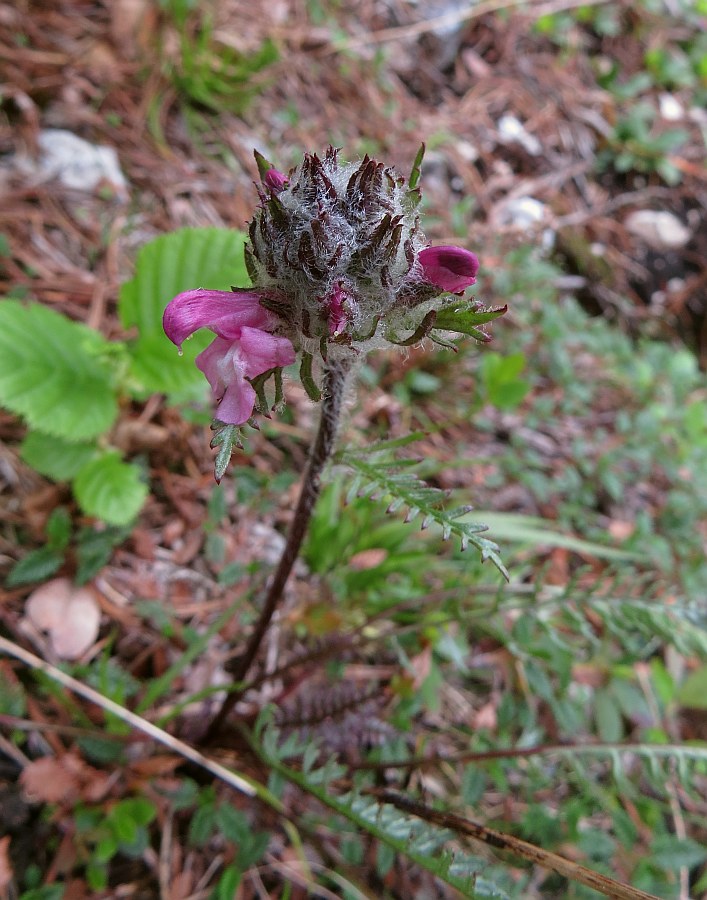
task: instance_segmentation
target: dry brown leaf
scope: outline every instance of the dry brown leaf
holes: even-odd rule
[[[24,768],[20,776],[20,781],[27,799],[32,802],[38,802],[57,803],[76,798],[79,792],[79,780],[78,773],[65,765],[62,760],[51,757],[44,757],[33,761]]]
[[[10,836],[0,837],[0,891],[6,890],[11,884],[13,880],[13,872],[9,856]]]
[[[380,565],[388,558],[388,551],[382,548],[368,548],[370,549],[360,551],[352,556],[349,560],[349,567],[356,571],[362,571],[370,569]]]
[[[474,715],[472,727],[475,730],[486,729],[490,731],[495,731],[497,724],[497,713],[496,704],[493,700],[483,705]]]
[[[52,648],[58,657],[65,659],[75,659],[81,656],[90,648],[97,638],[100,622],[100,609],[91,590],[87,588],[77,588],[67,578],[58,578],[50,581],[36,589],[29,597],[26,606],[26,615],[36,628],[48,632]]]
[[[627,540],[634,533],[636,526],[634,522],[615,519],[610,521],[608,528],[608,530],[611,536],[620,541]]]
[[[110,782],[109,776],[89,765],[73,753],[67,753],[60,757],[44,757],[33,761],[25,767],[20,777],[20,781],[26,797],[29,801],[52,803],[73,802],[79,798],[87,802],[98,802],[106,795]]]
[[[144,759],[136,760],[130,763],[130,770],[136,775],[142,777],[149,777],[170,774],[176,770],[183,762],[181,757],[174,755],[157,755]]]

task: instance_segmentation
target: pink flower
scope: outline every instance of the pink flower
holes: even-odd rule
[[[455,246],[440,246],[427,248],[421,251],[418,256],[425,280],[434,286],[452,293],[461,293],[468,287],[474,284],[479,265],[478,257],[471,252]]]
[[[333,337],[340,335],[344,330],[348,321],[347,311],[344,306],[344,301],[348,299],[348,295],[342,287],[340,283],[336,283],[331,292],[325,301],[325,306],[327,310],[328,323],[330,335]]]
[[[274,195],[281,192],[288,182],[287,176],[283,173],[274,168],[271,168],[266,171],[262,179],[264,185],[270,189]]]
[[[208,327],[221,338],[232,339],[239,338],[242,327],[267,328],[272,322],[272,318],[260,304],[260,294],[255,291],[242,290],[232,291],[207,290],[199,288],[179,294],[167,305],[163,317],[163,327],[166,335],[179,348],[186,338],[202,327]]]
[[[209,327],[218,337],[196,358],[196,364],[208,379],[215,400],[219,403],[218,418],[228,424],[243,424],[251,417],[256,401],[256,393],[248,380],[272,369],[290,365],[295,361],[295,353],[290,340],[270,333],[274,318],[259,304],[260,294],[247,290],[231,292],[197,289],[180,294],[168,304],[163,317],[163,327],[168,338],[179,347],[188,336],[203,327]]]

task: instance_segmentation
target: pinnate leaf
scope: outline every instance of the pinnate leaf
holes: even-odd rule
[[[12,412],[25,418],[32,428],[69,441],[82,441],[98,436],[111,426],[117,414],[117,404],[109,372],[100,357],[109,346],[100,334],[39,304],[24,305],[15,301],[5,300],[0,305],[0,403]]]
[[[456,332],[469,335],[480,341],[485,342],[489,341],[489,336],[478,327],[490,322],[505,314],[507,307],[492,308],[486,308],[474,302],[454,308],[450,307],[438,311],[434,323],[434,329]]]

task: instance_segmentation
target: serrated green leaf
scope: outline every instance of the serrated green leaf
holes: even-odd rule
[[[206,383],[201,372],[194,366],[194,359],[209,343],[210,337],[205,331],[186,342],[181,356],[162,331],[162,316],[168,301],[181,292],[200,287],[216,290],[227,290],[232,286],[247,286],[250,282],[245,265],[243,250],[246,236],[242,231],[216,228],[187,228],[160,237],[145,245],[138,254],[134,278],[122,286],[119,301],[119,312],[125,328],[137,326],[140,336],[131,346],[130,377],[139,390],[164,392],[175,398],[199,388],[206,389]]]
[[[494,309],[488,309],[484,308],[476,309],[470,306],[457,307],[438,310],[433,329],[456,332],[469,335],[482,340],[487,339],[479,329],[478,326],[488,323],[504,315],[507,310],[506,306]]]
[[[205,331],[185,341],[181,355],[162,332],[145,334],[131,345],[132,356],[129,373],[137,394],[158,392],[167,394],[174,398],[194,394],[204,393],[208,387],[203,374],[195,365],[196,357],[214,337]]]
[[[70,515],[67,509],[63,507],[57,507],[51,513],[46,525],[47,545],[53,550],[58,553],[64,551],[68,545],[71,535],[72,528]]]
[[[12,412],[25,418],[32,429],[71,441],[83,441],[102,434],[111,426],[117,414],[117,402],[109,371],[99,356],[108,350],[109,344],[96,332],[38,304],[26,306],[16,301],[4,300],[0,306],[0,403]]]
[[[66,481],[72,479],[80,470],[96,454],[96,446],[91,443],[74,443],[36,431],[31,431],[26,437],[20,446],[20,454],[23,460],[39,473],[56,481]]]
[[[459,850],[452,856],[444,846],[451,834],[444,829],[421,823],[415,818],[378,802],[372,798],[354,793],[338,795],[325,778],[315,780],[294,769],[286,767],[279,759],[268,752],[269,740],[259,747],[254,741],[250,744],[259,756],[274,770],[347,820],[361,833],[367,833],[389,850],[380,851],[383,863],[388,853],[399,854],[406,857],[458,891],[462,896],[475,900],[494,897],[507,899],[508,895],[495,885],[478,877],[485,863],[475,857],[469,857]]]
[[[338,454],[338,461],[363,477],[369,483],[358,490],[358,496],[382,496],[399,500],[408,507],[407,523],[422,513],[422,529],[433,522],[442,529],[442,536],[445,541],[453,534],[460,539],[462,550],[471,544],[480,552],[482,561],[490,560],[507,581],[509,576],[500,556],[499,547],[492,541],[480,535],[488,528],[482,524],[465,521],[466,507],[449,510],[443,506],[447,496],[445,492],[424,482],[415,473],[404,470],[416,465],[416,460],[403,460],[371,458],[368,451],[358,452],[347,452]]]
[[[6,586],[10,588],[16,586],[45,580],[59,569],[63,562],[63,554],[59,553],[50,547],[46,546],[29,553],[13,566],[6,580]]]
[[[195,814],[190,819],[188,834],[188,840],[190,844],[200,846],[204,845],[210,838],[216,826],[216,810],[215,805],[210,803],[197,809]]]
[[[137,516],[148,494],[148,488],[141,479],[140,470],[134,465],[124,462],[117,452],[111,451],[91,461],[78,473],[73,486],[76,499],[84,512],[113,525],[126,525]]]
[[[162,314],[168,302],[180,292],[201,287],[212,289],[228,290],[232,286],[247,286],[249,282],[244,260],[243,250],[246,234],[237,230],[214,228],[185,228],[158,238],[145,245],[138,254],[134,278],[122,286],[119,299],[119,311],[122,322],[126,328],[137,326],[141,336],[162,333]]]
[[[216,819],[217,826],[222,834],[229,840],[238,845],[242,843],[247,837],[251,830],[247,819],[244,813],[228,803],[223,803],[217,808]]]
[[[77,571],[75,577],[76,583],[80,585],[90,581],[109,561],[115,548],[126,539],[129,533],[129,528],[108,527],[99,531],[92,528],[88,528],[81,531],[78,536],[76,545]]]
[[[244,841],[239,845],[238,852],[238,864],[244,871],[259,862],[267,849],[270,842],[270,834],[266,831],[256,831],[250,833]]]

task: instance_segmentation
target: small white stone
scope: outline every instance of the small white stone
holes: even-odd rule
[[[29,597],[25,607],[25,615],[36,628],[48,632],[52,649],[60,659],[75,659],[81,656],[94,644],[99,632],[101,612],[92,591],[86,587],[76,587],[67,578],[55,578],[35,589]]]
[[[667,121],[678,121],[683,119],[685,115],[685,111],[680,102],[676,99],[674,95],[668,93],[660,94],[659,101],[659,111],[662,118]]]
[[[24,158],[20,163],[22,168],[45,179],[57,178],[63,185],[71,189],[92,192],[103,183],[110,184],[120,195],[127,196],[127,182],[122,172],[115,149],[104,145],[93,145],[69,131],[58,129],[46,129],[39,133],[38,142],[40,153],[38,164]]]
[[[542,150],[542,146],[539,140],[533,135],[529,133],[519,119],[512,115],[506,113],[498,122],[498,129],[501,142],[506,144],[517,143],[521,145],[530,155],[536,156],[540,154]]]
[[[504,225],[509,225],[520,230],[526,230],[543,221],[545,217],[546,206],[541,201],[529,196],[522,196],[510,200],[503,205],[499,215],[500,223]]]
[[[692,233],[677,216],[667,211],[639,210],[629,214],[624,223],[629,232],[655,250],[665,250],[683,247],[691,240]]]
[[[455,146],[456,149],[464,160],[469,163],[473,163],[477,161],[480,155],[477,147],[469,141],[458,141]]]

